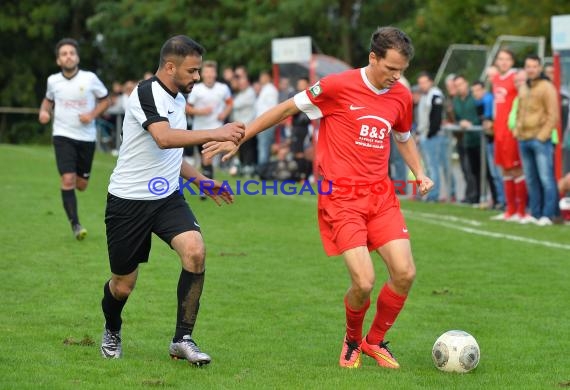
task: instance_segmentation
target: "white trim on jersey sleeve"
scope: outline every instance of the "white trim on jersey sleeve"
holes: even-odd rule
[[[107,89],[100,79],[93,73],[92,72],[93,78],[92,84],[93,90],[93,94],[94,94],[96,98],[101,99],[107,97],[109,94]]]
[[[312,120],[323,118],[323,114],[319,107],[318,107],[312,103],[307,94],[307,91],[302,91],[294,95],[294,101],[297,107],[303,112]]]
[[[399,142],[403,143],[408,141],[411,135],[411,133],[410,131],[404,132],[400,132],[394,131],[393,134],[394,134],[394,138]]]
[[[54,94],[53,85],[53,76],[49,76],[47,80],[47,86],[45,98],[53,102],[55,98]]]

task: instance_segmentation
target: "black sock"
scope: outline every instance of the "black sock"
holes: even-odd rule
[[[77,209],[77,202],[75,193],[75,189],[66,190],[62,189],[61,194],[63,202],[63,206],[68,218],[71,224],[74,225],[79,223]]]
[[[101,304],[103,313],[105,317],[106,321],[105,327],[111,331],[120,331],[122,323],[121,314],[123,308],[126,303],[127,299],[125,299],[122,301],[117,300],[111,293],[109,286],[109,281],[107,281],[104,286],[104,295]]]
[[[183,336],[187,335],[191,336],[196,320],[199,308],[199,301],[202,293],[204,282],[205,272],[199,273],[193,273],[182,269],[178,284],[177,294],[178,298],[177,319],[175,335],[173,341],[179,341]]]

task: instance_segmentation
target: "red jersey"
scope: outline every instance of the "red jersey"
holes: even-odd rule
[[[321,119],[317,144],[317,171],[323,178],[334,182],[340,179],[338,184],[348,185],[349,181],[355,184],[375,183],[388,177],[390,146],[390,136],[392,132],[399,139],[406,140],[412,127],[413,113],[413,105],[411,93],[404,85],[397,81],[391,89],[379,90],[370,83],[365,74],[365,69],[361,68],[327,76],[305,91],[298,93],[294,99],[297,107],[308,115],[310,119]]]
[[[496,74],[492,80],[492,88],[494,97],[495,111],[494,130],[496,139],[502,140],[505,136],[512,137],[511,131],[508,127],[508,120],[514,99],[518,96],[518,92],[514,82],[514,78],[516,73],[516,69],[511,69],[505,75]]]

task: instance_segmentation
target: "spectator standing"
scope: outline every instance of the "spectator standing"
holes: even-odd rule
[[[477,81],[472,84],[471,88],[472,94],[475,100],[478,114],[482,124],[486,139],[486,148],[487,176],[493,200],[493,208],[501,210],[504,206],[504,196],[502,178],[501,174],[494,160],[494,147],[493,124],[493,109],[494,107],[493,94],[485,89],[484,82]]]
[[[196,85],[188,96],[187,103],[186,113],[193,116],[192,127],[196,129],[204,130],[217,128],[223,125],[226,119],[232,111],[233,101],[230,89],[226,84],[217,81],[217,63],[214,61],[204,61],[201,72],[202,82]],[[209,178],[214,178],[214,168],[212,160],[202,157],[202,173]]]
[[[481,154],[480,133],[473,131],[469,131],[473,126],[481,124],[477,111],[475,100],[471,94],[468,82],[465,77],[461,75],[457,75],[454,80],[457,93],[453,100],[454,114],[458,124],[465,131],[462,138],[464,148],[468,166],[468,175],[466,178],[467,189],[466,190],[465,203],[474,204],[478,204],[480,197]]]
[[[256,102],[256,118],[262,114],[278,104],[278,91],[271,81],[271,75],[266,71],[260,73],[259,80],[260,90]],[[263,132],[257,134],[257,158],[258,166],[269,162],[271,148],[275,140],[275,126],[272,127]]]
[[[234,98],[233,110],[231,116],[233,121],[238,121],[244,123],[249,123],[255,119],[256,115],[255,109],[256,97],[255,91],[250,84],[246,68],[244,67],[238,67],[235,71],[234,78],[236,79],[237,91]],[[241,172],[245,175],[250,176],[254,173],[257,160],[256,138],[252,138],[241,145],[239,155],[240,166]]]
[[[514,135],[518,139],[525,175],[528,182],[530,210],[538,225],[542,226],[551,225],[553,218],[557,216],[558,197],[553,165],[554,149],[551,137],[559,118],[559,107],[556,89],[546,76],[542,75],[542,68],[540,58],[535,55],[530,55],[525,58],[524,66],[527,76],[527,83],[520,88],[516,124]]]
[[[444,93],[434,84],[432,76],[427,72],[421,72],[417,79],[418,86],[422,94],[418,106],[418,123],[417,131],[419,136],[422,155],[428,169],[428,174],[434,182],[434,186],[431,192],[426,199],[428,201],[439,202],[441,184],[440,171],[447,180],[450,176],[449,159],[448,152],[449,148],[449,144],[447,136],[442,129],[442,124],[444,105]],[[450,190],[452,186],[446,182],[449,194],[451,198]]]

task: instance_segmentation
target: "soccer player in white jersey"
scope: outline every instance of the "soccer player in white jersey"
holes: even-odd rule
[[[81,226],[78,215],[75,189],[82,191],[86,190],[94,156],[96,135],[95,119],[109,107],[108,90],[93,72],[80,70],[78,66],[80,60],[78,44],[74,39],[64,38],[57,43],[55,52],[57,65],[61,67],[61,72],[51,75],[47,81],[47,91],[40,108],[39,118],[40,123],[45,124],[49,123],[53,116],[53,141],[57,166],[61,179],[61,194],[63,201],[63,206],[71,225],[72,230],[77,240],[83,240],[87,234],[87,230]]]
[[[204,61],[201,72],[202,82],[196,85],[188,96],[186,110],[187,114],[193,116],[193,130],[203,130],[216,128],[222,126],[226,119],[231,113],[233,106],[233,101],[230,89],[226,84],[217,81],[217,63],[214,61]],[[214,178],[214,171],[211,159],[202,158],[202,173],[209,178]]]
[[[244,135],[244,125],[236,122],[208,131],[186,131],[185,94],[189,93],[200,78],[203,48],[188,37],[180,35],[168,39],[161,49],[159,68],[155,76],[140,83],[128,99],[123,126],[123,141],[120,147],[117,164],[110,178],[105,219],[111,278],[104,286],[102,309],[106,321],[101,347],[103,358],[118,358],[122,356],[121,337],[121,312],[136,283],[140,263],[147,262],[151,246],[151,234],[155,234],[177,252],[182,266],[177,289],[178,304],[175,333],[169,351],[171,357],[183,359],[197,365],[208,364],[212,358],[201,351],[191,337],[198,312],[205,274],[205,249],[198,222],[184,199],[179,182],[179,177],[198,185],[206,180],[214,193],[208,193],[220,205],[220,199],[230,204],[234,198],[226,192],[217,197],[222,184],[211,181],[183,160],[183,148],[192,145],[199,145],[213,140],[239,142]]]

